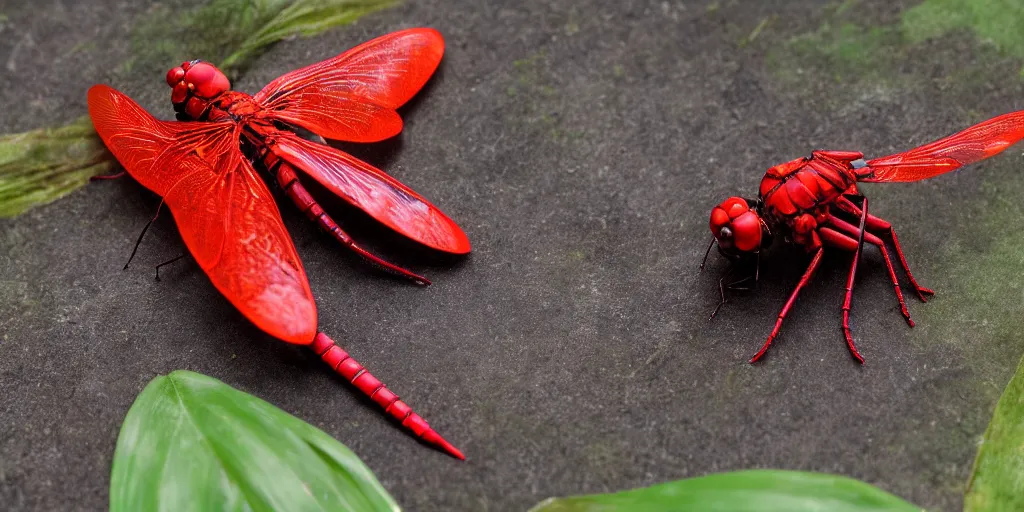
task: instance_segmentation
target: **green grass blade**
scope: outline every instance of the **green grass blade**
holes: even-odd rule
[[[110,172],[114,167],[115,162],[93,130],[89,117],[83,117],[67,125],[56,128],[46,128],[10,135],[0,136],[0,217],[13,217],[34,206],[51,202],[84,185],[91,176]]]
[[[400,510],[371,472],[350,450],[318,429],[253,396],[237,390],[213,378],[186,371],[176,371],[151,381],[130,408],[119,435],[111,474],[110,511],[259,511],[263,510],[316,511],[334,510],[393,511]]]
[[[1024,358],[1019,364],[1015,375],[1005,389],[998,403],[979,450],[965,498],[964,510],[968,512],[1007,512],[1024,510]]]
[[[238,46],[238,50],[223,59],[221,66],[228,71],[243,67],[246,61],[264,50],[267,46],[292,36],[300,35],[309,37],[334,27],[350,24],[365,15],[397,5],[399,0],[297,0],[286,8],[280,11],[257,31],[246,33],[247,37]]]
[[[752,470],[710,475],[611,494],[581,496],[546,500],[533,508],[531,512],[654,512],[671,511],[733,512],[910,512],[923,510],[871,485],[852,479],[834,475],[789,471],[763,470]]]

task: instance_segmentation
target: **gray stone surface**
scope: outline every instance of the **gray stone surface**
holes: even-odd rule
[[[138,392],[152,377],[181,368],[202,372],[269,401],[328,432],[357,452],[408,510],[524,510],[547,496],[611,491],[714,472],[750,468],[786,468],[839,473],[868,481],[931,510],[959,510],[978,439],[1021,351],[1020,207],[1012,194],[1022,190],[1020,149],[961,173],[917,184],[866,187],[874,212],[895,222],[919,280],[939,293],[928,305],[909,299],[919,327],[910,330],[900,318],[878,252],[869,251],[860,270],[853,315],[855,335],[869,364],[859,368],[847,355],[838,326],[848,256],[831,255],[801,299],[764,364],[748,365],[807,260],[799,252],[778,248],[766,260],[758,293],[736,298],[709,324],[725,262],[713,255],[708,271],[699,275],[710,207],[731,194],[752,195],[765,168],[821,147],[884,154],[922,143],[994,114],[1024,107],[1018,62],[1008,57],[956,88],[942,78],[981,59],[972,36],[960,32],[906,53],[896,81],[839,83],[817,63],[787,69],[770,57],[793,37],[818,30],[826,15],[820,2],[522,1],[426,0],[372,16],[322,36],[283,42],[255,62],[235,87],[252,92],[274,77],[391,30],[423,24],[441,29],[449,44],[440,76],[404,115],[408,125],[400,140],[358,151],[431,200],[465,228],[475,246],[470,258],[454,263],[414,250],[355,216],[356,231],[374,247],[436,281],[423,290],[367,269],[282,202],[283,217],[304,260],[325,329],[470,457],[461,463],[416,443],[306,351],[270,340],[238,315],[190,260],[164,269],[157,283],[151,267],[184,251],[169,215],[155,223],[129,271],[120,267],[159,200],[130,180],[93,184],[63,200],[0,224],[0,507],[9,510],[98,510],[106,508],[109,468],[120,422]],[[68,121],[85,113],[85,90],[107,80],[165,119],[172,117],[163,75],[123,77],[112,72],[129,52],[127,33],[147,3],[112,0],[30,2],[5,0],[0,45],[0,131],[12,132]],[[865,1],[856,10],[859,24],[891,24],[911,2]],[[739,44],[762,20],[778,16],[752,43]]]

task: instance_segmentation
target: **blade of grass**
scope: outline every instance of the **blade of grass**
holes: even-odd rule
[[[90,119],[86,115],[67,125],[56,128],[46,128],[10,135],[0,136],[0,217],[13,217],[34,206],[51,202],[67,194],[88,182],[89,177],[110,172],[116,163],[95,133]]]

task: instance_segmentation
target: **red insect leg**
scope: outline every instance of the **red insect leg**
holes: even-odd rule
[[[420,439],[439,448],[449,454],[461,460],[466,460],[464,455],[429,426],[427,422],[381,382],[324,333],[319,331],[310,347],[320,358],[331,366],[334,371],[346,379],[385,410],[391,416]]]
[[[820,263],[825,249],[821,246],[817,251],[800,281],[796,287],[785,305],[779,314],[775,327],[760,350],[749,361],[751,364],[757,361],[764,355],[779,332],[786,316],[793,305],[803,287],[809,282]]]
[[[849,236],[824,226],[819,231],[823,243],[830,246],[853,252],[854,256],[847,282],[846,295],[842,309],[843,313],[842,329],[844,337],[852,356],[863,365],[864,360],[857,349],[853,340],[849,325],[849,313],[851,304],[853,284],[854,284],[856,267],[859,260],[860,248],[859,242]]]
[[[91,176],[89,181],[94,181],[113,180],[118,179],[126,175],[126,171],[122,171],[112,174]]]
[[[853,251],[853,257],[846,287],[846,292],[842,309],[842,328],[845,340],[851,353],[856,360],[862,364],[864,360],[857,349],[853,340],[849,324],[849,317],[851,308],[852,294],[855,283],[856,270],[863,247],[866,223],[867,199],[863,199],[863,209],[858,230],[858,237],[851,248],[847,242],[849,238],[828,228],[822,228],[820,234],[824,243]]]
[[[389,273],[406,278],[417,284],[424,286],[431,284],[429,280],[408,270],[388,262],[368,251],[355,243],[353,239],[339,227],[335,221],[321,208],[299,181],[295,172],[291,165],[282,160],[278,160],[277,171],[277,180],[284,191],[307,216],[346,247],[355,252],[373,265]],[[272,160],[277,157],[269,152],[267,158]],[[272,162],[268,162],[268,168],[272,168]]]
[[[919,298],[923,302],[927,302],[927,296],[934,295],[934,291],[919,285],[910,270],[907,261],[896,234],[890,223],[880,218],[873,215],[867,215],[867,226],[869,230],[882,232],[890,236],[902,267],[915,290]],[[859,216],[861,211],[853,202],[844,197],[839,197],[835,204],[844,211]]]
[[[890,256],[881,239],[871,233],[863,232],[864,240],[873,245],[877,246],[882,254],[884,260],[900,306],[901,312],[910,327],[914,327],[914,323],[911,317],[905,303],[903,295]],[[860,236],[858,228],[843,220],[831,215],[828,220],[828,225],[849,237]]]

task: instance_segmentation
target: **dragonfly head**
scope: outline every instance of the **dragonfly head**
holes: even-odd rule
[[[772,237],[769,228],[757,212],[757,204],[740,197],[730,197],[712,209],[710,220],[710,228],[716,240],[720,252],[731,259],[738,259],[748,255],[756,254],[762,247],[766,247],[771,244]]]
[[[198,60],[183,63],[169,70],[166,76],[166,82],[172,89],[172,102],[181,120],[195,120],[200,118],[209,105],[210,101],[230,89],[230,83],[226,76],[212,64]]]

